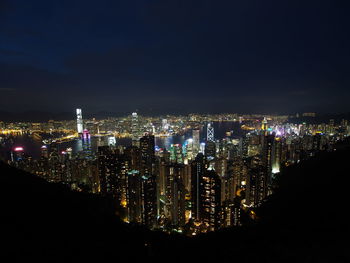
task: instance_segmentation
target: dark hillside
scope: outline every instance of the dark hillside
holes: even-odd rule
[[[36,177],[0,163],[2,233],[1,238],[5,243],[2,250],[21,262],[30,260],[52,262],[74,261],[81,262],[93,260],[99,262],[139,261],[150,257],[154,262],[184,261],[199,262],[204,261],[223,262],[349,262],[349,221],[347,213],[349,203],[350,149],[345,146],[339,148],[336,152],[321,154],[310,160],[283,170],[279,178],[280,187],[276,194],[272,196],[258,212],[259,222],[239,229],[228,229],[194,238],[189,238],[148,231],[141,227],[126,225],[120,222],[113,212],[113,207],[109,201],[92,195],[71,192],[63,186],[48,183]]]

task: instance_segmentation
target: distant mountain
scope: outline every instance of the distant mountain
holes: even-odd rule
[[[63,120],[74,120],[76,117],[75,112],[73,109],[72,112],[60,112],[56,113],[43,111],[30,111],[16,112],[0,111],[0,121],[9,122],[46,122],[49,120],[54,120],[58,121]],[[116,112],[111,112],[103,111],[95,113],[91,113],[83,111],[83,118],[87,119],[94,118],[98,119],[102,119],[110,117],[115,117],[124,116],[128,113]]]
[[[55,120],[65,120],[74,119],[75,117],[74,112],[68,113],[70,112],[53,113],[42,111],[32,111],[14,112],[0,111],[0,121],[11,122],[45,122],[52,119]]]
[[[335,123],[335,124],[339,124],[343,119],[348,120],[350,120],[350,113],[343,113],[341,114],[316,114],[316,116],[314,117],[307,117],[303,116],[297,117],[299,118],[293,117],[289,118],[289,121],[293,123],[300,124],[306,122],[304,123],[311,124],[317,124],[324,123],[328,124],[330,120],[330,119],[334,119]]]

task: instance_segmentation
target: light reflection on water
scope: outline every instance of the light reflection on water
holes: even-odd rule
[[[76,139],[72,141],[65,142],[58,144],[49,146],[49,151],[53,147],[57,147],[58,152],[64,151],[68,148],[72,148],[72,153],[76,154],[83,151],[91,151],[92,153],[97,151],[98,146],[107,145],[107,137],[91,137],[90,141],[85,141],[84,143],[82,139]],[[15,138],[14,142],[11,147],[23,146],[26,153],[36,159],[40,157],[40,149],[43,144],[41,140],[37,140],[31,137],[32,136],[23,135]],[[238,138],[243,135],[238,122],[214,122],[215,136],[216,139],[221,139],[225,137],[227,132],[232,131],[232,135],[231,138]],[[183,135],[178,135],[166,137],[156,137],[155,142],[156,146],[163,148],[169,149],[171,144],[183,144],[187,139],[191,138],[192,134],[191,129]],[[121,145],[126,147],[131,145],[131,138],[117,138],[116,141],[117,145]],[[206,129],[204,128],[200,130],[200,138],[201,142],[205,141],[206,133]],[[12,148],[10,147],[7,149],[2,148],[3,152],[8,151]]]

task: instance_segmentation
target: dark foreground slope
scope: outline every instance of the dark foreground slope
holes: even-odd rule
[[[8,256],[15,261],[25,262],[33,260],[37,262],[68,262],[72,261],[79,262],[118,262],[122,261],[135,262],[141,258],[147,258],[154,254],[151,244],[160,244],[167,248],[174,247],[173,243],[184,239],[180,236],[174,236],[170,238],[162,232],[152,232],[143,227],[129,225],[120,221],[113,211],[115,211],[111,201],[95,195],[73,192],[63,185],[49,183],[37,177],[4,164],[0,161],[0,209],[1,235],[0,256]]]
[[[259,212],[260,221],[250,226],[234,229],[228,229],[194,238],[189,238],[148,231],[143,228],[122,224],[113,213],[113,208],[108,200],[85,194],[72,192],[60,185],[50,184],[38,178],[0,163],[1,205],[1,223],[2,255],[9,255],[14,260],[23,262],[32,260],[50,262],[82,262],[86,261],[105,262],[131,262],[150,259],[154,262],[199,262],[203,261],[222,262],[349,262],[350,238],[348,213],[350,196],[350,149],[344,146],[333,153],[322,154],[313,159],[285,170],[280,177],[280,189],[264,206]]]
[[[338,147],[336,152],[320,154],[312,159],[285,169],[279,177],[280,188],[269,199],[258,212],[259,218],[258,222],[249,226],[238,229],[228,229],[202,237],[195,245],[205,251],[214,251],[227,261],[246,262],[350,262],[350,221],[349,217],[350,185],[350,148],[344,145]]]

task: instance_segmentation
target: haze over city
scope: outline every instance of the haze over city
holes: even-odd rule
[[[349,19],[346,9],[348,1],[242,1],[168,1],[64,1],[12,1],[2,0],[0,4],[0,90],[1,98],[0,111],[12,112],[35,111],[58,113],[81,107],[92,113],[104,112],[127,113],[137,110],[149,114],[169,113],[173,114],[197,112],[214,113],[229,112],[252,113],[280,113],[312,112],[331,113],[348,111],[349,83],[350,40],[348,31]]]

